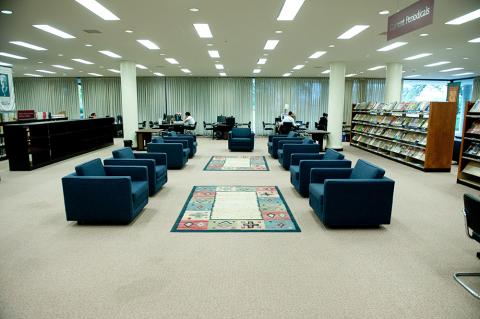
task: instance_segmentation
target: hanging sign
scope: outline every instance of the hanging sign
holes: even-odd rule
[[[12,69],[7,67],[0,67],[0,111],[15,111],[14,95],[13,82],[12,73]]]
[[[433,18],[434,0],[421,0],[416,2],[395,14],[389,16],[388,23],[387,40],[390,40],[405,34],[416,30],[433,23]]]

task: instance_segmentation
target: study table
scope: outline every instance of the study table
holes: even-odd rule
[[[142,151],[146,150],[146,144],[150,142],[153,134],[160,135],[164,130],[165,129],[157,128],[147,128],[143,129],[140,129],[136,131],[137,146],[137,150]]]
[[[312,139],[313,140],[317,142],[318,142],[321,151],[323,151],[323,144],[324,136],[325,136],[331,133],[330,132],[322,130],[313,130],[309,131],[306,131],[307,134],[311,135]]]

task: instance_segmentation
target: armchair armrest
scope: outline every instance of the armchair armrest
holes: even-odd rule
[[[276,135],[269,135],[268,137],[268,141],[271,142],[272,142],[274,138],[282,137],[286,137],[288,135],[284,134],[278,134]]]
[[[147,145],[147,149],[148,153],[157,153],[182,152],[183,150],[183,144],[181,143],[148,143]]]
[[[139,152],[135,153],[135,157],[138,159],[152,159],[155,161],[155,165],[166,165],[167,163],[167,157],[166,153],[137,153]]]
[[[188,143],[188,141],[187,140],[179,139],[172,140],[166,139],[164,139],[164,143],[173,144],[177,143],[178,145],[178,143],[182,144],[182,147],[185,148],[189,148]]]
[[[105,171],[108,177],[109,176],[130,176],[132,181],[148,181],[148,174],[147,167],[141,166],[110,166],[106,165],[108,166],[104,166]]]
[[[303,143],[303,139],[292,138],[292,139],[279,140],[277,143],[278,143],[278,149],[283,149],[284,145],[289,144],[301,144]]]
[[[312,168],[311,171],[311,175],[310,182],[313,183],[324,183],[326,179],[348,179],[350,176],[353,169],[351,168]]]
[[[323,154],[311,153],[292,153],[291,156],[291,165],[299,165],[300,161],[303,160],[322,160],[324,155]]]

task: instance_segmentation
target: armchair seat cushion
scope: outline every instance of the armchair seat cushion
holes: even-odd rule
[[[137,202],[145,198],[147,196],[144,194],[148,194],[148,183],[144,181],[132,181],[132,193],[133,201],[136,202]]]
[[[164,165],[158,165],[155,167],[156,179],[158,180],[164,177],[167,172],[167,167]]]
[[[309,187],[310,195],[310,196],[314,196],[317,200],[318,199],[321,204],[323,204],[324,194],[324,184],[316,183],[311,183]]]
[[[251,139],[249,138],[235,137],[237,138],[232,138],[232,142],[234,142],[236,144],[243,144],[247,145],[251,144]]]

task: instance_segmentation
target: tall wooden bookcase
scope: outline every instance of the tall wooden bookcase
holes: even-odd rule
[[[457,108],[454,102],[430,102],[429,110],[425,112],[421,111],[398,111],[378,109],[373,110],[369,109],[365,110],[352,109],[352,118],[351,145],[424,171],[435,171],[450,172],[453,150],[455,125]]]
[[[464,118],[462,136],[462,140],[460,150],[460,156],[458,168],[457,183],[469,186],[476,189],[480,189],[480,112],[472,112],[470,111],[475,104],[471,102],[466,102],[464,114]],[[473,128],[477,126],[477,131]]]

